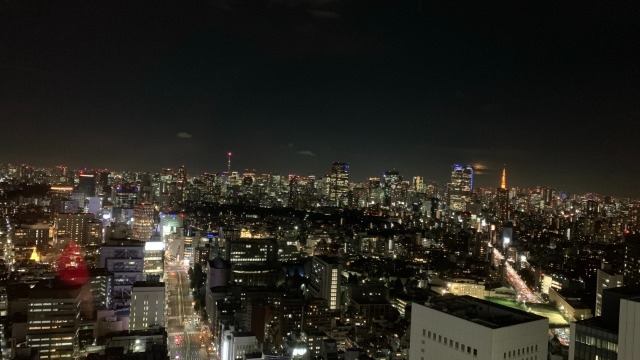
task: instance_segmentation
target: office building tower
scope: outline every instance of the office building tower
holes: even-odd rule
[[[308,333],[313,330],[330,331],[332,323],[330,314],[332,313],[328,305],[328,301],[323,298],[313,298],[307,300],[304,306],[302,316],[302,330]]]
[[[137,240],[148,241],[150,239],[154,229],[154,219],[155,209],[153,204],[145,203],[141,203],[139,204],[135,204],[134,207],[132,230],[132,238]]]
[[[142,330],[152,327],[163,327],[165,322],[164,316],[165,304],[165,288],[164,283],[140,281],[135,283],[132,287],[131,292],[131,299],[129,331]]]
[[[626,286],[622,287],[605,289],[602,293],[602,316],[570,323],[570,335],[569,360],[613,359],[622,360],[635,360],[640,352],[640,331],[638,327],[640,323],[640,289],[636,286]]]
[[[86,174],[81,172],[79,175],[78,192],[83,194],[84,198],[93,197],[96,195],[96,179],[94,174]]]
[[[341,279],[342,265],[339,259],[325,256],[314,256],[312,259],[312,267],[310,277],[309,290],[311,295],[316,298],[321,298],[327,300],[330,310],[339,310],[341,305]]]
[[[501,183],[500,187],[496,190],[496,216],[499,221],[504,222],[509,219],[509,191],[506,185],[506,168],[503,168]]]
[[[278,261],[278,244],[277,239],[273,238],[261,239],[241,238],[239,239],[227,239],[225,242],[225,260],[229,261],[232,265],[251,263],[270,263]]]
[[[144,275],[145,281],[162,281],[164,270],[164,258],[165,254],[164,243],[158,235],[152,237],[150,241],[145,242],[144,247]]]
[[[133,209],[134,205],[138,202],[138,194],[139,190],[137,185],[128,183],[119,183],[112,186],[111,199],[113,206],[118,208]]]
[[[136,282],[144,280],[144,242],[133,240],[108,240],[100,249],[100,263],[99,267],[106,269],[113,274],[113,282],[111,298],[112,305],[119,306],[127,306],[130,304],[132,287]]]
[[[280,302],[280,313],[278,317],[279,325],[278,327],[279,333],[276,337],[280,342],[283,337],[287,337],[292,334],[296,334],[301,331],[303,311],[305,304],[305,300],[301,296],[289,295],[285,294]]]
[[[412,183],[413,189],[414,191],[420,193],[424,193],[426,188],[425,189],[424,178],[421,176],[414,176],[413,179],[413,185]]]
[[[625,246],[625,254],[623,276],[624,274],[625,285],[635,285],[640,284],[640,233],[631,233],[624,236]]]
[[[329,196],[331,203],[335,206],[339,206],[345,203],[346,201],[345,197],[349,189],[349,164],[345,162],[334,162],[331,169],[331,173],[329,177],[329,190],[330,188]]]
[[[510,359],[534,359],[543,360],[547,358],[548,327],[549,323],[547,318],[468,296],[454,296],[439,298],[425,305],[413,303],[411,316],[410,349],[409,358],[413,360],[442,359],[477,359],[481,360]]]
[[[473,190],[473,182],[474,170],[471,165],[456,165],[453,166],[450,183],[448,183],[448,204],[451,211],[465,211],[467,204],[471,199],[471,195]]]
[[[30,289],[28,297],[27,322],[26,347],[38,350],[38,359],[72,359],[74,355],[74,349],[76,342],[77,325],[81,315],[83,295],[81,286],[69,286],[65,283],[53,280],[39,282],[34,288]]]
[[[176,185],[178,193],[177,196],[180,201],[184,201],[185,199],[187,184],[187,170],[185,165],[181,165],[178,169],[176,181]]]
[[[595,316],[602,316],[602,299],[603,291],[610,288],[615,288],[623,286],[623,281],[624,277],[620,274],[613,274],[609,265],[608,269],[605,269],[605,264],[603,264],[603,268],[597,270],[596,297]]]
[[[113,274],[103,268],[96,268],[92,269],[89,269],[89,281],[92,298],[92,309],[95,311],[108,308],[111,303],[112,288],[113,280]],[[96,312],[92,312],[92,314]]]
[[[383,196],[383,206],[389,207],[396,203],[398,198],[401,182],[402,184],[402,177],[397,170],[392,170],[390,171],[385,171],[383,174],[382,184]]]
[[[54,243],[58,244],[73,241],[81,245],[97,244],[101,242],[101,223],[98,221],[94,221],[94,214],[57,214],[54,218],[54,227],[53,231],[54,237]]]

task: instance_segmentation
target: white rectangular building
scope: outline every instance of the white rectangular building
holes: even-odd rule
[[[640,353],[640,326],[636,326],[640,323],[640,298],[634,298],[630,299],[620,299],[620,309],[618,339],[618,360],[637,359]]]
[[[412,304],[411,327],[410,360],[433,360],[437,359],[458,360],[494,360],[498,359],[533,360],[547,360],[548,318],[510,308],[468,296],[445,296],[434,301],[426,306],[416,303]]]

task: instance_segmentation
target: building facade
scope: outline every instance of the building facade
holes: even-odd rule
[[[466,296],[440,298],[427,306],[416,303],[412,304],[410,360],[448,359],[453,360],[470,358],[482,360],[509,359],[524,359],[543,360],[547,358],[548,326],[548,319],[540,316]]]

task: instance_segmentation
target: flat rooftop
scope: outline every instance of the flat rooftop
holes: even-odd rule
[[[492,329],[496,329],[525,323],[534,321],[547,320],[545,317],[523,311],[465,295],[466,296],[446,296],[434,299],[430,303],[427,307]]]

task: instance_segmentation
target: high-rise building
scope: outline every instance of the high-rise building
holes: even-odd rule
[[[448,184],[448,197],[450,210],[455,211],[465,211],[467,203],[470,201],[473,189],[473,182],[474,170],[471,165],[461,165],[455,164],[452,169],[451,180]]]
[[[149,241],[145,242],[144,251],[144,273],[145,281],[162,281],[164,270],[164,258],[165,254],[164,243],[157,234]]]
[[[112,186],[111,199],[114,207],[130,209],[133,209],[134,205],[138,202],[138,194],[139,190],[137,184],[125,183],[119,183]]]
[[[80,173],[79,176],[78,188],[78,192],[82,193],[85,198],[92,197],[96,196],[96,179],[94,174],[90,174]]]
[[[613,359],[622,360],[635,360],[640,350],[640,330],[638,326],[640,322],[640,289],[636,286],[625,286],[623,287],[605,289],[602,294],[602,307],[601,316],[570,323],[570,333],[569,360]]]
[[[154,229],[154,216],[155,210],[153,204],[146,203],[134,204],[134,211],[132,229],[132,238],[138,240],[147,241],[150,239]]]
[[[440,359],[485,359],[489,360],[502,359],[547,359],[548,330],[549,322],[547,318],[468,296],[455,296],[453,297],[443,297],[425,305],[413,303],[411,312],[410,349],[409,358],[413,360]]]
[[[140,281],[134,284],[131,291],[131,299],[129,331],[142,330],[152,327],[158,326],[163,327],[165,321],[164,317],[165,299],[165,288],[164,283]]]
[[[309,287],[310,293],[313,297],[326,299],[331,310],[339,310],[341,305],[341,279],[342,265],[339,259],[325,256],[314,256],[312,259],[312,266]]]
[[[640,233],[631,233],[624,236],[625,244],[625,254],[623,276],[624,274],[625,285],[633,285],[640,284]]]
[[[421,193],[425,192],[425,188],[424,179],[422,176],[414,176],[413,179],[413,190],[419,193]]]
[[[112,288],[113,280],[113,274],[102,268],[95,268],[93,269],[89,269],[89,280],[88,280],[91,290],[93,309],[92,315],[95,314],[95,310],[107,309],[111,303]]]
[[[602,300],[603,290],[611,288],[615,288],[623,286],[623,275],[619,274],[613,274],[610,269],[605,269],[604,264],[603,265],[603,269],[597,269],[596,297],[595,316],[602,316]]]
[[[101,242],[101,223],[97,221],[94,221],[94,214],[57,214],[54,218],[54,243],[60,243],[70,241],[74,241],[80,245],[96,244]]]
[[[81,316],[82,302],[82,288],[75,286],[69,286],[62,282],[52,280],[40,282],[29,291],[27,315],[27,329],[26,342],[27,347],[38,350],[38,359],[72,359],[74,355],[74,348],[76,344],[76,337],[78,322]]]
[[[185,165],[181,165],[178,169],[177,178],[176,184],[178,192],[178,196],[180,197],[180,200],[184,200],[184,199],[186,192],[185,190],[187,186],[187,170]]]
[[[398,196],[400,184],[402,183],[402,177],[398,170],[393,170],[389,171],[385,171],[383,175],[383,183],[382,181],[383,189],[383,206],[389,207],[396,202]]]
[[[496,190],[496,215],[499,221],[504,222],[509,219],[509,191],[506,185],[506,168],[503,168],[501,183],[500,187]]]
[[[113,274],[113,282],[111,300],[113,305],[126,306],[130,304],[132,287],[136,282],[144,280],[144,242],[133,240],[110,240],[105,244],[100,247],[100,267],[106,269]]]
[[[329,181],[330,181],[329,187],[330,189],[329,197],[333,205],[339,206],[345,202],[344,198],[347,193],[349,189],[349,164],[345,162],[334,162],[332,165],[330,177]]]

